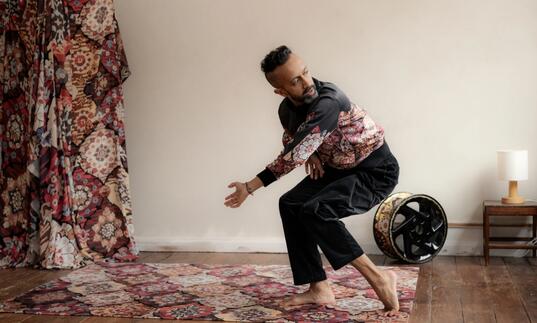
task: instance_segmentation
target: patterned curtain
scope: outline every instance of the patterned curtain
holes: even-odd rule
[[[134,241],[125,140],[122,84],[130,74],[111,0],[0,0],[0,165],[0,267],[78,268],[97,260],[131,261],[137,259],[138,251]]]

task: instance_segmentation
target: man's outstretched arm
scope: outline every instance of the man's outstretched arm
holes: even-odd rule
[[[228,189],[235,187],[235,192],[227,196],[224,204],[229,207],[235,208],[240,206],[249,195],[262,186],[266,186],[280,178],[295,168],[304,164],[323,142],[325,138],[331,134],[337,127],[339,115],[339,108],[337,103],[333,98],[326,98],[322,98],[299,128],[290,141],[284,132],[284,139],[283,137],[284,148],[277,158],[255,177],[251,180],[247,182],[233,182],[228,185]]]

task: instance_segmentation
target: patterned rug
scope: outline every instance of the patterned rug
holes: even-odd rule
[[[383,305],[362,275],[350,265],[333,272],[330,266],[325,268],[337,299],[337,305],[333,308],[316,305],[307,305],[284,308],[281,302],[283,297],[306,290],[308,285],[294,286],[290,267],[286,265],[220,265],[98,262],[72,272],[65,276],[39,286],[23,294],[5,301],[0,307],[0,312],[54,315],[73,315],[196,320],[286,322],[407,322],[414,298],[419,267],[380,267],[393,269],[398,275],[398,294],[401,310],[398,316],[389,318],[382,315]]]

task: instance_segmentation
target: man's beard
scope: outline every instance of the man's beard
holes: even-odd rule
[[[313,88],[314,92],[313,94],[304,94],[298,97],[293,97],[294,100],[305,104],[309,104],[314,101],[317,98],[318,94],[315,85],[312,85],[312,86],[308,88],[303,92],[306,93],[312,88]]]

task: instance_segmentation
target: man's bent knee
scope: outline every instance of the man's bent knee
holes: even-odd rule
[[[283,194],[279,199],[279,204],[280,214],[282,217],[287,215],[291,213],[289,212],[292,207],[292,203],[287,194]]]

